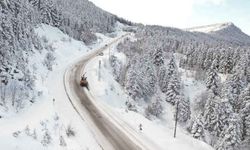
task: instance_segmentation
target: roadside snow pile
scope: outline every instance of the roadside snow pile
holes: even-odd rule
[[[179,149],[192,150],[212,150],[213,148],[201,141],[197,140],[193,138],[185,131],[180,127],[177,130],[177,138],[173,138],[173,131],[174,123],[173,119],[174,113],[173,115],[174,110],[166,104],[164,107],[167,107],[167,111],[163,117],[163,121],[157,119],[153,121],[149,120],[139,113],[141,108],[138,108],[138,112],[130,111],[127,110],[127,106],[124,104],[128,101],[132,101],[128,95],[127,95],[122,87],[113,76],[114,67],[112,67],[112,58],[118,59],[119,65],[118,69],[123,67],[126,63],[126,58],[124,54],[116,52],[115,46],[109,50],[105,51],[103,56],[98,56],[87,64],[85,70],[87,73],[88,80],[90,85],[90,92],[96,101],[98,103],[102,106],[101,109],[103,109],[109,114],[111,119],[115,120],[119,124],[128,132],[132,132],[136,135],[137,139],[141,139],[144,145],[148,145],[157,149],[162,149],[175,150]],[[143,131],[139,131],[139,125],[142,124]],[[135,136],[131,136],[132,139]]]
[[[74,150],[80,150],[84,149],[95,150],[101,149],[97,142],[88,128],[85,122],[78,115],[73,108],[65,93],[63,82],[63,77],[66,67],[92,50],[101,47],[113,39],[97,33],[98,41],[90,48],[85,46],[84,42],[77,41],[62,32],[57,28],[43,24],[38,26],[35,30],[43,45],[44,49],[39,51],[35,50],[31,58],[30,56],[28,67],[32,70],[35,77],[35,87],[34,91],[38,91],[38,95],[34,99],[34,101],[31,106],[26,108],[25,111],[17,113],[5,115],[5,117],[0,119],[1,132],[0,137],[0,145],[1,149],[12,150],[16,149],[21,150],[33,149],[38,150],[42,150],[46,149],[51,150],[65,149]]]

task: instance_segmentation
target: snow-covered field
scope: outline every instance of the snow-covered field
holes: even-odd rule
[[[103,46],[112,39],[101,34],[97,34],[99,41],[90,47],[85,46],[83,42],[77,41],[71,38],[56,28],[43,24],[38,27],[35,30],[39,37],[43,39],[44,43],[48,46],[52,47],[52,52],[55,58],[53,65],[53,71],[49,71],[45,66],[43,61],[48,51],[43,49],[40,54],[37,50],[30,59],[28,66],[34,70],[37,80],[35,81],[36,89],[41,94],[35,99],[35,103],[28,107],[23,111],[15,114],[6,114],[7,117],[1,119],[0,122],[1,129],[0,134],[0,145],[1,149],[10,150],[35,150],[50,149],[56,150],[60,149],[79,150],[91,149],[96,150],[100,149],[99,145],[88,128],[84,120],[79,117],[68,100],[64,90],[63,81],[63,76],[66,68],[75,61],[99,47]],[[71,128],[75,132],[75,136],[67,135],[68,128]]]
[[[90,92],[96,102],[100,105],[101,109],[105,110],[114,121],[118,124],[122,125],[125,130],[135,136],[140,138],[140,142],[144,143],[150,147],[154,147],[156,149],[160,149],[177,150],[181,149],[190,150],[210,150],[214,149],[205,143],[195,139],[190,136],[185,130],[178,126],[177,133],[177,138],[173,138],[173,129],[174,125],[173,116],[173,111],[171,107],[166,103],[166,111],[164,116],[162,120],[156,120],[152,121],[145,118],[142,114],[131,111],[126,110],[125,102],[129,99],[124,90],[115,80],[112,74],[111,69],[112,71],[109,61],[109,56],[114,55],[122,61],[120,62],[126,63],[126,58],[124,54],[116,52],[115,46],[109,50],[104,52],[104,56],[99,56],[94,59],[88,63],[85,69],[90,85]],[[142,124],[143,131],[139,131],[139,124]],[[101,65],[99,67],[99,61]]]

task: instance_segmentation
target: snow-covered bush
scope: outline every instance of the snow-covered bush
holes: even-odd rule
[[[97,36],[93,33],[89,31],[83,31],[81,35],[80,36],[80,40],[81,40],[87,45],[93,44],[97,39]]]
[[[21,131],[17,131],[13,133],[13,135],[16,139],[21,133]]]
[[[44,133],[43,137],[41,141],[41,143],[43,146],[47,146],[52,142],[52,138],[49,132],[48,131],[47,129]]]
[[[160,97],[157,97],[157,99],[156,97],[154,101],[153,99],[147,107],[145,111],[146,116],[149,118],[152,116],[159,117],[160,117],[163,112],[163,107],[161,103],[162,103],[162,99],[161,101]]]
[[[52,52],[48,52],[45,57],[44,62],[43,62],[45,66],[46,66],[48,70],[52,71],[52,67],[56,58],[55,57],[53,53]]]
[[[129,111],[132,111],[137,112],[137,109],[134,103],[134,102],[127,100],[125,103],[126,106]]]
[[[75,131],[72,127],[71,125],[68,125],[66,129],[66,134],[68,137],[75,136],[76,132]]]

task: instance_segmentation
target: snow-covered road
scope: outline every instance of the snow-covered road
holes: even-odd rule
[[[86,121],[94,135],[97,140],[102,148],[110,150],[113,149],[126,150],[130,149],[128,150],[148,149],[134,139],[131,139],[131,136],[128,136],[125,132],[120,130],[121,128],[117,127],[110,118],[103,113],[95,103],[88,95],[86,89],[81,87],[79,84],[80,77],[87,62],[93,58],[99,53],[104,50],[110,47],[110,46],[126,37],[128,35],[123,35],[105,46],[95,51],[89,55],[85,57],[67,69],[65,73],[64,80],[65,90],[70,101],[74,108],[81,117],[83,119]]]

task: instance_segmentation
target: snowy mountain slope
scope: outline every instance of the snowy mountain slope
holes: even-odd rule
[[[27,144],[29,145],[29,149],[52,149],[50,150],[59,149],[93,149],[95,150],[100,149],[99,145],[88,128],[84,120],[81,119],[72,107],[65,94],[62,81],[64,72],[70,62],[85,55],[89,52],[91,52],[91,49],[85,46],[84,42],[77,41],[71,38],[67,35],[63,33],[57,28],[43,24],[36,28],[35,31],[40,39],[41,38],[46,41],[45,45],[52,47],[53,51],[53,55],[55,58],[51,66],[53,71],[48,71],[46,66],[41,58],[46,57],[46,51],[38,52],[33,54],[29,61],[28,67],[38,69],[33,73],[36,78],[35,85],[36,90],[40,92],[40,96],[35,97],[35,103],[25,109],[17,114],[13,113],[13,114],[2,112],[0,122],[2,130],[0,137],[0,147],[8,150],[17,149],[27,149]],[[99,34],[97,34],[99,41],[91,48],[94,50],[111,39]],[[67,136],[66,132],[69,126],[70,126],[75,133],[75,136]]]
[[[249,45],[250,43],[250,39],[249,35],[248,35],[244,33],[237,27],[231,22],[227,22],[229,23],[222,23],[209,25],[196,27],[185,29],[186,31],[197,32],[203,32],[209,34],[210,34],[214,37],[223,39],[227,41],[236,41],[239,43],[244,43]]]
[[[193,32],[205,32],[203,33],[215,32],[223,29],[233,25],[233,23],[229,22],[227,23],[221,23],[209,25],[194,27],[185,29],[185,30]]]

